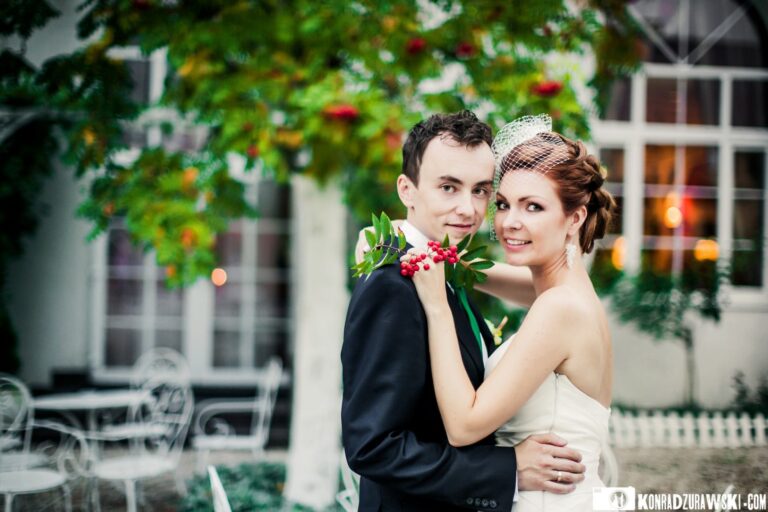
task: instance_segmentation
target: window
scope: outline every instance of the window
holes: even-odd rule
[[[260,216],[256,219],[231,222],[228,231],[218,236],[216,248],[219,271],[216,279],[202,280],[180,291],[166,288],[163,269],[157,267],[154,254],[144,254],[134,246],[122,220],[114,220],[106,235],[94,244],[91,370],[95,381],[123,382],[129,379],[132,366],[142,353],[154,347],[169,347],[181,352],[189,360],[196,383],[254,383],[258,377],[258,371],[272,355],[280,355],[286,362],[290,336],[290,268],[289,261],[291,188],[241,171],[252,204],[256,202]],[[148,144],[161,145],[168,151],[195,151],[205,142],[206,129],[192,126],[176,115],[155,107],[146,111],[142,118],[125,126],[124,139],[130,149],[120,156],[128,161],[136,157],[138,149]],[[132,98],[151,107],[160,97],[167,68],[165,52],[160,51],[144,58],[136,48],[123,48],[111,55],[125,62],[133,79]],[[171,123],[173,131],[161,130],[161,123]],[[233,161],[230,170],[236,172],[237,164]]]
[[[719,263],[729,264],[734,293],[747,297],[751,291],[760,292],[761,300],[767,299],[765,248],[766,193],[765,188],[768,155],[768,61],[765,20],[757,13],[754,2],[722,0],[640,0],[628,6],[646,36],[642,44],[645,63],[640,73],[616,81],[603,117],[594,124],[594,135],[603,165],[608,168],[608,187],[622,205],[621,231],[612,231],[596,254],[596,262],[633,270],[644,268],[676,273]]]

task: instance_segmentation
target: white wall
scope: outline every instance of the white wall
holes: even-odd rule
[[[694,346],[696,370],[696,397],[703,406],[715,408],[728,406],[734,399],[733,376],[739,371],[744,372],[747,384],[754,392],[761,376],[768,375],[768,313],[759,309],[746,310],[742,308],[726,310],[719,324],[709,321],[697,321],[694,333]],[[686,379],[686,365],[683,344],[675,340],[656,340],[637,331],[633,326],[622,324],[613,317],[611,323],[613,340],[615,369],[614,378],[614,402],[643,407],[661,407],[681,404],[684,398]]]
[[[79,189],[84,185],[76,183],[71,169],[57,165],[54,175],[45,183],[40,200],[49,206],[48,213],[41,220],[34,237],[28,240],[21,258],[10,265],[6,291],[9,297],[9,310],[18,333],[22,380],[33,386],[50,385],[51,370],[55,368],[72,367],[84,369],[87,365],[88,321],[89,302],[88,291],[88,273],[91,250],[85,239],[90,225],[76,217],[76,209],[82,199]]]

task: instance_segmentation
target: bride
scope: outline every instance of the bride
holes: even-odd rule
[[[452,291],[446,287],[442,263],[428,260],[431,270],[417,272],[413,278],[428,321],[429,346],[433,381],[442,418],[451,444],[458,447],[472,444],[496,431],[497,444],[515,445],[533,433],[554,433],[568,440],[570,447],[580,451],[586,468],[585,479],[576,485],[574,493],[560,495],[538,491],[519,492],[514,512],[541,510],[592,510],[592,488],[603,485],[597,473],[601,447],[607,441],[613,373],[611,340],[605,312],[580,256],[593,250],[594,241],[603,237],[616,203],[603,186],[604,175],[596,158],[588,154],[583,144],[550,131],[547,116],[520,119],[504,127],[494,141],[496,194],[494,228],[509,264],[530,268],[536,297],[518,332],[492,353],[486,365],[486,377],[481,387],[475,391],[463,366],[447,296]],[[560,482],[560,475],[553,475],[553,480]]]

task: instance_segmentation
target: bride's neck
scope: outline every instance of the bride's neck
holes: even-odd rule
[[[565,255],[546,265],[529,267],[532,273],[532,281],[535,291],[537,297],[547,290],[556,286],[567,285],[578,285],[583,283],[584,279],[590,280],[580,254],[575,258],[571,268],[567,267]]]

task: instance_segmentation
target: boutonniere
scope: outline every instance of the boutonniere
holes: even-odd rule
[[[485,319],[486,324],[488,327],[493,337],[494,345],[499,346],[503,341],[502,337],[503,329],[508,321],[508,317],[505,315],[497,327],[489,319]]]
[[[442,242],[430,241],[427,248],[422,252],[417,251],[406,261],[400,263],[401,275],[408,279],[421,270],[429,270],[429,264],[426,260],[429,256],[435,261],[444,261],[446,280],[452,287],[472,289],[475,283],[484,283],[488,276],[482,271],[492,267],[495,263],[482,257],[485,253],[486,246],[472,246],[472,236],[468,236],[453,246],[446,235]],[[370,250],[365,253],[363,260],[352,268],[355,272],[355,276],[368,275],[377,269],[397,261],[406,244],[403,232],[398,229],[396,233],[387,214],[382,213],[379,218],[372,214],[373,231],[366,230],[365,234]]]

